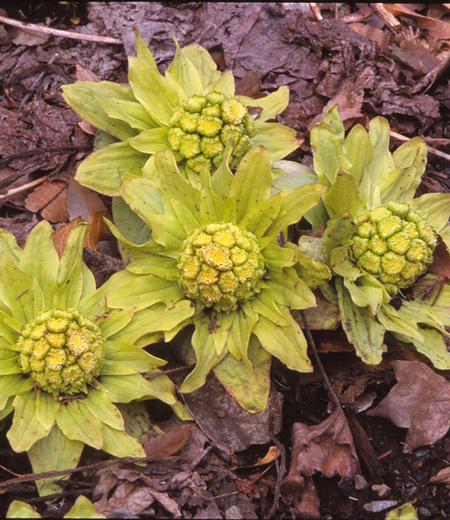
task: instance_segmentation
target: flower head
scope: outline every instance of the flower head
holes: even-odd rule
[[[344,330],[360,356],[366,363],[379,363],[384,349],[384,333],[389,330],[399,339],[413,344],[416,349],[430,358],[438,368],[450,369],[450,356],[444,342],[445,326],[450,326],[450,319],[443,309],[449,305],[448,291],[444,290],[433,306],[422,297],[416,287],[427,282],[426,271],[433,260],[439,237],[449,243],[446,229],[450,212],[450,194],[432,193],[413,198],[425,170],[427,147],[421,139],[415,138],[401,145],[392,155],[389,151],[390,128],[385,118],[377,117],[371,121],[368,133],[360,124],[353,127],[346,137],[336,105],[327,110],[323,122],[312,128],[311,141],[314,151],[314,165],[319,181],[329,183],[322,199],[325,212],[322,222],[326,227],[323,238],[323,249],[325,258],[335,275],[335,284]],[[395,295],[397,299],[395,307],[390,302]]]
[[[281,87],[275,92],[259,100],[235,94],[234,79],[230,71],[221,74],[208,52],[197,44],[180,49],[177,42],[175,56],[165,75],[161,75],[150,51],[136,29],[137,58],[129,57],[129,85],[125,86],[106,81],[97,83],[82,81],[63,86],[63,98],[84,119],[102,131],[111,135],[114,142],[94,153],[80,165],[76,178],[82,184],[102,193],[113,196],[120,196],[120,176],[126,174],[149,177],[155,174],[153,155],[166,146],[174,152],[183,176],[200,189],[199,172],[206,166],[211,173],[225,160],[230,161],[231,167],[236,167],[244,154],[252,147],[263,145],[267,147],[273,161],[281,159],[297,148],[302,142],[296,138],[296,131],[276,123],[267,123],[286,108],[289,96],[288,87]],[[249,113],[248,107],[259,107],[259,116]],[[230,141],[231,153],[226,155],[225,149]]]
[[[211,369],[242,406],[256,413],[266,407],[270,383],[269,372],[271,354],[276,356],[294,370],[309,371],[311,366],[306,354],[306,342],[300,328],[291,315],[291,309],[304,309],[315,305],[315,298],[308,284],[315,287],[329,278],[329,269],[318,261],[314,268],[315,280],[308,276],[312,261],[298,253],[293,243],[281,248],[277,241],[278,234],[298,220],[317,202],[324,187],[318,183],[303,186],[289,192],[270,195],[272,180],[269,152],[262,147],[256,147],[244,156],[234,176],[225,169],[220,169],[211,177],[205,172],[200,173],[201,189],[196,189],[182,178],[172,153],[168,150],[158,152],[155,159],[157,174],[153,180],[124,176],[121,195],[152,229],[152,240],[145,244],[135,245],[126,240],[111,223],[111,229],[125,247],[130,248],[138,260],[128,265],[129,283],[112,292],[108,300],[110,306],[127,309],[132,306],[154,310],[154,332],[169,340],[186,325],[194,324],[191,358],[195,351],[196,367],[183,383],[180,391],[191,392],[202,385]],[[178,320],[170,326],[161,322],[161,305],[168,314]],[[179,311],[187,305],[191,312],[189,317]]]
[[[145,325],[148,310],[113,310],[107,306],[109,288],[120,282],[121,272],[96,291],[94,277],[82,261],[83,240],[89,227],[84,223],[72,229],[64,254],[59,258],[53,243],[51,226],[44,220],[33,229],[22,251],[10,233],[0,229],[0,380],[0,417],[13,414],[12,425],[6,436],[15,452],[27,451],[35,472],[64,469],[76,466],[85,444],[117,456],[146,456],[141,444],[125,430],[125,422],[119,407],[132,407],[132,401],[144,398],[160,398],[181,413],[180,405],[176,400],[173,386],[165,375],[146,380],[141,373],[156,373],[164,361],[147,353],[137,346],[140,337],[148,332]],[[54,481],[46,479],[39,482],[38,487],[42,494],[55,492],[60,489]],[[57,452],[57,457],[46,457],[43,453]]]

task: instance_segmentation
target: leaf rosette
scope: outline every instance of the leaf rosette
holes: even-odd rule
[[[314,166],[318,181],[329,184],[321,200],[323,212],[315,213],[322,216],[322,224],[326,227],[322,241],[325,260],[335,275],[335,299],[340,309],[343,326],[349,340],[355,347],[358,354],[366,363],[375,364],[380,362],[385,349],[384,336],[387,331],[428,357],[437,368],[450,369],[450,357],[444,341],[450,321],[444,310],[449,304],[447,285],[432,305],[418,289],[424,284],[432,287],[430,275],[426,274],[440,237],[448,243],[448,221],[450,213],[450,194],[430,193],[413,198],[426,168],[427,147],[419,137],[400,145],[392,155],[389,150],[390,128],[386,118],[376,117],[370,123],[368,132],[360,125],[353,126],[346,137],[336,104],[327,111],[322,122],[314,126],[311,132],[311,143],[314,150]],[[395,296],[395,306],[390,303]]]
[[[95,82],[81,81],[62,87],[64,100],[86,121],[111,136],[110,144],[93,153],[78,168],[76,179],[83,185],[110,196],[120,196],[120,175],[150,176],[155,173],[154,154],[166,146],[173,151],[179,164],[181,173],[195,186],[200,187],[198,176],[204,165],[214,172],[222,160],[229,160],[234,168],[245,153],[252,147],[263,145],[270,151],[272,161],[280,160],[297,148],[302,142],[296,138],[296,131],[280,124],[266,121],[273,119],[285,109],[288,103],[289,92],[287,87],[281,87],[275,92],[258,100],[235,94],[234,78],[230,70],[221,75],[209,53],[199,45],[191,45],[181,49],[176,41],[176,52],[172,62],[163,76],[159,71],[152,54],[136,29],[137,57],[129,57],[128,85],[122,85],[106,81]],[[230,155],[224,156],[225,147],[231,138],[233,144]],[[251,114],[249,108],[253,109],[259,114]]]
[[[125,200],[152,230],[152,239],[145,244],[134,245],[123,237],[113,224],[109,224],[114,235],[139,259],[129,264],[120,285],[109,294],[109,306],[126,309],[132,307],[150,309],[153,313],[153,333],[146,336],[149,343],[163,339],[169,341],[186,326],[193,325],[192,348],[184,358],[190,363],[196,362],[196,366],[181,385],[180,392],[190,392],[203,385],[209,372],[213,369],[218,378],[243,407],[253,412],[260,412],[266,407],[270,384],[269,372],[271,356],[275,356],[293,370],[310,371],[311,365],[306,353],[307,345],[301,329],[291,315],[291,309],[304,309],[316,305],[312,289],[330,278],[329,268],[320,263],[301,255],[293,244],[278,245],[278,235],[318,202],[324,186],[316,183],[271,196],[272,177],[269,152],[261,146],[251,150],[242,158],[235,175],[222,166],[211,177],[206,170],[200,173],[201,190],[192,186],[181,176],[173,153],[166,149],[155,154],[156,176],[149,179],[126,175],[123,179],[121,193]]]
[[[32,230],[23,249],[18,246],[13,235],[5,230],[0,230],[0,394],[0,420],[13,415],[12,424],[6,435],[15,453],[27,451],[35,473],[76,467],[85,444],[119,457],[144,457],[145,452],[137,439],[125,431],[125,422],[121,410],[131,406],[135,400],[158,398],[171,406],[183,416],[181,405],[176,399],[173,385],[165,375],[155,376],[165,361],[149,354],[137,346],[140,335],[146,335],[145,321],[148,310],[123,310],[106,307],[108,295],[105,285],[96,290],[94,276],[82,261],[83,241],[90,226],[82,222],[73,229],[60,259],[53,244],[51,225],[44,220]],[[53,493],[61,489],[50,479],[38,480],[38,488],[41,494]],[[142,374],[156,374],[148,381]]]

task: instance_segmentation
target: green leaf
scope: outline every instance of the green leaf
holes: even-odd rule
[[[338,277],[336,280],[336,288],[338,293],[339,305],[342,317],[342,325],[349,341],[355,348],[357,354],[366,364],[377,364],[381,361],[383,352],[385,351],[384,342],[384,337],[385,329],[377,320],[370,316],[369,312],[366,307],[359,307],[353,303],[350,295],[347,289],[342,285],[342,278]]]
[[[79,183],[105,195],[114,196],[120,195],[120,184],[122,176],[128,174],[138,176],[142,176],[142,168],[148,160],[148,154],[144,154],[138,151],[127,142],[120,142],[105,147],[92,154],[78,167],[76,179]]]
[[[374,189],[380,188],[381,202],[387,204],[390,200],[409,203],[413,197],[416,190],[419,185],[426,166],[427,147],[418,137],[408,142],[416,145],[412,149],[415,153],[410,163],[403,168],[396,168],[390,171],[378,180],[374,185]]]
[[[202,184],[200,207],[200,220],[203,225],[210,223],[223,221],[225,212],[225,207],[226,205],[224,200],[214,193],[211,186],[211,177],[204,169],[199,176]]]
[[[41,389],[37,389],[36,402],[36,415],[38,420],[44,429],[48,431],[54,426],[55,422],[56,416],[60,407],[60,402],[51,394]]]
[[[124,236],[128,240],[137,245],[143,245],[151,239],[151,230],[145,223],[126,203],[122,197],[114,197],[112,200],[112,211],[114,223],[117,228]]]
[[[252,334],[249,344],[248,353],[251,363],[251,367],[237,360],[229,353],[219,364],[214,367],[214,371],[218,379],[226,389],[243,408],[252,413],[261,413],[266,407],[268,402],[270,390],[270,374],[271,356],[260,344],[256,337]]]
[[[103,450],[112,455],[118,457],[133,457],[140,458],[146,456],[144,449],[137,439],[123,431],[120,431],[112,428],[107,425],[103,424],[102,430],[104,442],[103,446]]]
[[[100,323],[100,328],[102,332],[102,336],[107,339],[108,338],[117,332],[123,329],[132,319],[134,313],[134,309],[114,309],[109,311],[106,319]]]
[[[337,173],[334,184],[328,188],[326,192],[323,195],[323,201],[328,212],[331,217],[337,214],[348,212],[354,219],[363,208],[363,205],[360,197],[357,183],[353,176],[340,169]]]
[[[415,211],[420,211],[428,222],[437,232],[441,231],[448,222],[450,215],[450,195],[447,193],[427,193],[418,198],[414,198],[411,202],[411,208]]]
[[[12,353],[10,353],[14,355],[8,359],[0,359],[0,376],[16,374],[21,374],[22,371],[18,363],[18,356]]]
[[[206,382],[206,378],[211,370],[224,359],[228,352],[225,347],[219,356],[214,344],[213,334],[209,330],[210,321],[209,316],[203,316],[195,321],[195,330],[192,339],[192,343],[195,353],[197,362],[193,371],[187,376],[179,390],[181,393],[189,393],[201,387]]]
[[[29,504],[18,500],[14,500],[9,506],[5,518],[41,518],[41,515]]]
[[[280,193],[279,193],[260,203],[255,207],[246,213],[244,217],[240,223],[240,227],[253,233],[258,238],[262,237],[279,214],[282,206],[282,198]]]
[[[103,109],[109,117],[126,122],[131,127],[139,131],[144,131],[160,126],[151,117],[142,105],[138,102],[114,98],[103,98],[94,94],[94,96]]]
[[[149,436],[149,433],[153,431],[154,427],[151,421],[144,401],[134,401],[128,404],[118,403],[117,406],[124,420],[126,433],[127,433],[142,443],[148,440]]]
[[[294,251],[287,247],[283,248],[272,242],[263,249],[263,253],[266,266],[270,269],[280,271],[284,268],[292,266],[296,263],[297,259],[297,255]]]
[[[119,430],[124,430],[125,427],[123,418],[119,410],[111,401],[108,395],[102,390],[90,387],[87,397],[83,401],[83,402],[93,415],[103,423]]]
[[[85,222],[81,222],[74,227],[71,231],[61,259],[59,264],[59,268],[57,274],[57,285],[60,287],[67,283],[69,279],[74,273],[74,269],[81,272],[81,265],[77,265],[82,256],[84,240],[86,235],[89,230],[89,225]]]
[[[80,441],[97,449],[101,449],[103,444],[101,429],[102,425],[101,421],[94,416],[85,403],[81,400],[78,400],[69,402],[61,407],[56,417],[56,423],[66,437],[71,440]]]
[[[339,215],[339,214],[329,220],[323,236],[323,251],[325,260],[328,262],[330,258],[332,250],[341,245],[342,240],[354,234],[355,229],[355,225],[350,214]]]
[[[228,350],[236,359],[238,361],[250,366],[251,362],[248,357],[248,350],[251,334],[256,321],[246,314],[240,309],[235,312],[231,313],[232,320],[226,344]]]
[[[277,115],[284,111],[288,105],[289,101],[289,88],[285,86],[280,87],[274,92],[262,98],[256,99],[240,95],[236,96],[246,107],[259,107],[263,109],[259,114],[257,120],[260,122],[264,122],[270,119],[275,119]]]
[[[149,179],[139,178],[129,175],[124,177],[121,186],[121,194],[126,202],[137,214],[139,214],[151,229],[151,221],[149,217],[154,214],[163,214],[164,212],[161,195],[157,189],[155,183]]]
[[[168,146],[167,136],[169,127],[167,126],[161,126],[163,127],[153,128],[143,131],[135,137],[128,139],[127,142],[135,149],[145,154],[155,154],[164,148]]]
[[[444,370],[450,370],[450,355],[443,337],[438,331],[428,328],[422,328],[421,326],[420,331],[424,337],[424,341],[404,335],[393,333],[399,340],[407,343],[412,342],[417,351],[429,358],[437,369]]]
[[[3,229],[0,229],[0,254],[5,253],[18,267],[23,251],[18,245],[15,236],[11,233]]]
[[[363,283],[359,285],[344,277],[343,281],[345,286],[349,292],[353,303],[359,307],[368,307],[369,310],[372,316],[375,316],[378,312],[383,302],[383,289],[379,287],[370,286]]]
[[[32,383],[30,378],[26,378],[21,374],[12,374],[0,377],[0,394],[2,398],[6,398],[20,394],[27,393],[33,389]]]
[[[180,85],[186,97],[190,97],[201,92],[202,86],[202,80],[198,71],[179,46],[175,37],[174,39],[176,47],[176,52],[173,61],[166,71],[165,75]]]
[[[189,299],[183,299],[167,308],[164,304],[158,304],[148,309],[144,309],[136,313],[131,323],[121,331],[109,339],[118,340],[134,344],[138,346],[142,345],[141,338],[143,342],[146,334],[163,331],[170,331],[183,322],[187,325],[191,320],[189,319],[195,315],[195,307]]]
[[[112,402],[127,403],[140,398],[144,397],[148,398],[155,397],[154,393],[154,389],[142,375],[138,374],[131,374],[133,375],[115,376],[102,376],[101,381],[102,386],[109,392],[108,396]],[[171,402],[175,402],[174,397]]]
[[[276,161],[282,159],[295,150],[302,144],[303,140],[296,137],[297,131],[286,126],[276,123],[259,123],[256,119],[256,134],[251,139],[252,146],[258,147],[263,146],[269,151],[271,160]]]
[[[128,78],[134,94],[155,121],[162,125],[169,125],[173,112],[180,103],[178,92],[167,79],[162,76],[156,69],[140,58],[129,57],[129,67]]]
[[[108,306],[115,308],[121,308],[139,310],[147,308],[157,303],[162,302],[169,306],[184,297],[178,284],[173,281],[164,279],[153,275],[143,275],[141,276],[134,276],[132,280],[125,286],[119,288],[108,295]]]
[[[300,252],[297,256],[297,262],[294,267],[300,278],[307,284],[310,289],[315,289],[323,284],[332,278],[331,272],[327,265],[310,257],[306,256]],[[286,247],[291,247],[288,243]]]
[[[254,312],[263,316],[277,325],[284,326],[288,326],[289,324],[288,309],[282,306],[277,305],[272,296],[271,292],[267,289],[263,288],[260,292],[251,299],[248,303]]]
[[[198,72],[200,78],[202,83],[202,88],[206,88],[221,77],[221,73],[217,70],[217,66],[209,52],[198,44],[194,44],[182,48],[183,54],[192,64]]]
[[[158,399],[172,406],[175,412],[177,407],[180,407],[180,404],[177,400],[175,396],[175,386],[168,376],[163,374],[159,375],[156,374],[147,380],[150,390],[150,395],[154,398]]]
[[[361,269],[352,261],[351,256],[351,248],[348,244],[343,246],[337,247],[331,251],[330,258],[330,266],[336,274],[344,277],[345,279],[353,281],[357,280],[363,274]]]
[[[46,438],[37,441],[28,451],[28,455],[34,472],[39,474],[48,471],[61,471],[76,468],[80,459],[84,446],[83,442],[68,439],[55,424]],[[41,479],[36,480],[36,484],[40,495],[43,496],[61,492],[63,486],[58,482],[61,480],[67,480],[71,477],[69,475],[61,477]]]
[[[23,395],[18,395],[14,398],[13,405],[15,410],[12,425],[7,434],[7,437],[13,450],[19,453],[30,449],[33,444],[39,440],[47,436],[49,432],[44,429],[37,418],[36,411],[36,398],[33,391],[30,391]]]
[[[34,227],[28,238],[18,267],[32,278],[36,278],[43,291],[45,300],[46,308],[51,308],[53,301],[53,296],[56,289],[56,275],[58,271],[59,259],[53,243],[53,231],[51,226],[48,222],[44,221]]]
[[[103,518],[107,518],[107,517],[97,512],[93,504],[84,495],[79,495],[74,504],[69,511],[65,514],[63,518],[81,518],[88,519]]]
[[[289,325],[285,326],[280,326],[261,315],[252,332],[257,336],[263,348],[271,354],[281,360],[288,368],[301,372],[310,372],[313,370],[309,359],[307,355],[307,342],[299,326],[289,314]]]
[[[132,91],[129,87],[120,85],[121,84],[106,81],[102,81],[97,83],[86,81],[79,81],[72,85],[62,85],[63,97],[68,104],[85,120],[94,126],[122,140],[135,136],[138,132],[130,126],[128,123],[109,117],[98,101],[98,98],[116,98],[128,101],[136,101]]]
[[[133,31],[135,34],[135,41],[136,45],[137,57],[143,60],[151,67],[157,69],[157,66],[153,56],[147,45],[141,36],[138,28],[134,26]]]
[[[180,278],[180,272],[177,266],[177,262],[175,259],[153,255],[148,255],[145,257],[135,261],[128,265],[127,268],[131,273],[140,274],[152,274],[158,277],[175,282],[178,282]]]
[[[217,79],[204,88],[204,92],[207,93],[211,92],[216,91],[220,92],[224,94],[233,96],[235,92],[235,86],[234,77],[231,71],[227,70]]]
[[[389,512],[384,520],[418,520],[417,514],[411,502],[409,502]]]
[[[146,215],[151,222],[151,226],[155,242],[164,245],[167,256],[177,257],[184,241],[187,237],[187,234],[182,224],[178,218],[167,215]]]
[[[243,158],[240,163],[237,171],[231,183],[229,199],[234,202],[236,207],[236,216],[238,225],[242,220],[246,213],[262,202],[266,200],[270,197],[270,188],[272,181],[270,165],[270,157],[268,151],[262,147],[258,147],[249,151]]]
[[[13,261],[4,253],[0,255],[0,271],[2,275],[0,278],[0,300],[10,308],[12,318],[25,324],[32,320],[35,317],[34,312],[34,299],[33,282],[28,274],[19,269]]]
[[[368,133],[362,126],[358,124],[351,129],[343,144],[343,152],[352,165],[348,172],[354,177],[357,185],[360,183],[366,169],[373,160],[374,156],[374,149]]]
[[[187,208],[199,223],[200,217],[200,192],[194,188],[185,180],[181,177],[174,155],[170,150],[166,149],[155,155],[155,165],[157,170],[156,181],[157,186],[163,201],[164,206],[172,204],[172,200],[177,200]]]
[[[323,122],[313,126],[310,135],[311,145],[314,151],[314,168],[318,176],[320,182],[326,182],[331,185],[334,183],[336,174],[341,167],[340,160],[340,156],[342,149],[343,139],[338,136],[328,125]]]
[[[314,294],[308,287],[304,281],[299,278],[294,268],[285,268],[281,273],[275,272],[271,274],[270,279],[266,282],[268,289],[272,294],[274,300],[277,304],[288,307],[292,309],[305,309],[316,305],[316,300]]]
[[[211,178],[211,188],[218,196],[224,200],[228,199],[232,182],[234,178],[234,176],[231,171],[229,165],[231,159],[231,155],[234,147],[234,140],[230,137],[223,153],[223,159],[214,173]]]
[[[323,184],[319,183],[315,183],[298,187],[294,190],[280,193],[282,205],[278,214],[266,231],[265,235],[275,236],[281,231],[285,229],[291,224],[297,223],[301,219],[305,212],[314,206],[319,200],[321,195],[327,187]]]
[[[117,341],[111,342],[109,340],[106,344],[106,358],[108,361],[119,362],[141,372],[151,372],[155,370],[155,368],[165,365],[167,362],[150,354],[144,350],[131,344]]]
[[[423,341],[426,338],[422,335],[416,322],[410,319],[404,319],[407,317],[400,314],[392,305],[384,304],[377,315],[377,320],[384,326],[386,330]]]

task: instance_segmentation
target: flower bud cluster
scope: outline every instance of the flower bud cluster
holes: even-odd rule
[[[223,152],[231,133],[235,138],[235,145],[232,155],[239,158],[251,148],[250,138],[255,135],[255,123],[247,109],[236,97],[225,95],[215,91],[204,95],[193,95],[182,103],[174,112],[170,122],[171,127],[168,132],[168,141],[172,151],[178,151],[187,161],[187,166],[199,174],[205,165],[210,169],[218,166],[223,157]]]
[[[35,385],[48,392],[56,394],[73,394],[86,391],[86,384],[90,383],[99,372],[103,363],[105,343],[98,325],[75,310],[51,309],[40,314],[25,326],[17,343],[21,350],[19,361],[20,366],[24,374],[29,373]]]
[[[362,213],[355,220],[357,228],[356,232],[352,239],[351,249],[357,264],[360,268],[376,276],[384,284],[388,294],[395,295],[401,289],[407,288],[413,284],[417,278],[425,273],[428,265],[432,263],[434,250],[437,244],[437,236],[430,224],[417,213],[411,210],[410,205],[391,202],[384,206],[376,207]]]
[[[260,282],[265,272],[264,260],[257,240],[253,233],[246,231],[231,223],[212,223],[196,230],[184,241],[178,264],[181,273],[180,284],[187,297],[201,302],[220,311],[236,310],[238,302],[246,301],[260,291]]]

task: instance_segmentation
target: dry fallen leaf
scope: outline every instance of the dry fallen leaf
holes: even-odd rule
[[[450,467],[446,467],[448,468],[444,468],[441,470],[434,476],[430,478],[430,483],[441,483],[449,485],[450,483]]]
[[[196,425],[190,424],[176,430],[168,432],[153,438],[143,444],[144,449],[148,457],[169,457],[179,452],[186,445],[190,438],[191,434],[191,429]]]
[[[344,414],[341,409],[336,409],[326,420],[317,425],[309,426],[302,423],[295,423],[293,427],[292,447],[292,461],[288,475],[284,478],[282,486],[283,493],[288,495],[293,499],[295,507],[298,513],[303,515],[308,514],[310,518],[320,518],[318,508],[318,499],[313,482],[310,478],[315,472],[320,472],[325,476],[330,478],[337,475],[341,476],[340,485],[354,478],[360,471],[359,463],[350,429]]]
[[[38,186],[33,192],[29,194],[25,200],[25,206],[29,211],[36,212],[40,212],[43,218],[51,222],[65,222],[69,219],[66,200],[67,187],[67,183],[62,181],[45,181],[42,185]]]
[[[450,383],[443,377],[439,375],[423,363],[416,361],[409,361],[397,360],[391,362],[398,382],[391,390],[385,399],[375,408],[367,412],[368,415],[384,417],[392,421],[397,427],[408,428],[405,444],[403,450],[406,454],[419,447],[435,443],[445,435],[450,427]]]
[[[438,40],[443,39],[450,39],[450,24],[442,21],[418,14],[402,4],[391,4],[385,3],[383,5],[385,9],[395,16],[406,16],[415,20],[418,24],[427,29],[428,29],[431,36]]]
[[[438,234],[438,243],[436,248],[433,254],[433,260],[432,264],[427,269],[432,272],[443,276],[448,279],[450,279],[450,255],[446,245],[440,236]]]
[[[90,215],[94,215],[96,213],[106,211],[106,207],[98,193],[97,193],[90,189],[81,185],[70,175],[68,183],[67,196],[67,206],[70,220],[80,217],[87,221]]]

